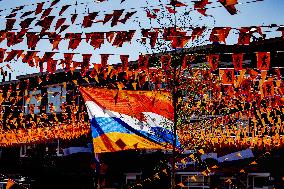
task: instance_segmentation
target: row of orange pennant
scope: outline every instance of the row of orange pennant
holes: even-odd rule
[[[106,42],[110,43],[116,47],[122,47],[124,43],[128,42],[131,43],[133,37],[136,33],[136,30],[122,31],[98,32],[84,33],[71,33],[67,32],[64,37],[56,32],[28,32],[28,29],[24,28],[18,32],[6,31],[4,30],[0,31],[0,43],[7,39],[7,46],[10,47],[23,42],[25,37],[27,38],[27,47],[30,49],[36,49],[38,42],[42,39],[48,39],[52,46],[52,50],[59,49],[59,45],[62,40],[69,40],[68,49],[76,50],[84,38],[94,49],[99,49]],[[155,30],[141,28],[141,43],[146,43],[147,38],[152,49],[155,47],[158,39],[170,42],[172,48],[184,48],[191,39],[193,41],[202,35],[206,29],[206,27],[198,27],[191,29],[191,34],[187,35],[188,31],[178,28],[169,27],[164,29],[153,29]],[[249,45],[252,37],[255,32],[262,36],[263,35],[261,27],[258,27],[244,27],[237,29],[239,33],[238,44],[241,45]],[[228,36],[232,28],[230,27],[216,27],[212,29],[209,40],[214,43],[226,43],[226,39]],[[283,28],[279,27],[277,31],[282,31],[282,34],[284,34]],[[52,20],[46,24],[50,27]]]
[[[6,49],[0,49],[0,63],[5,62],[9,62],[15,59],[22,58],[22,62],[27,63],[31,66],[40,66],[42,73],[43,69],[43,63],[47,62],[47,72],[55,72],[58,61],[60,61],[63,68],[67,70],[67,71],[71,69],[71,65],[73,62],[73,69],[80,67],[86,72],[90,69],[90,61],[93,54],[82,54],[82,62],[73,61],[74,53],[64,53],[64,59],[60,60],[55,60],[52,58],[56,52],[45,52],[41,58],[37,55],[38,51],[28,51],[24,54],[24,50],[13,50],[9,52],[6,52]],[[257,62],[257,68],[260,70],[270,70],[270,52],[256,52]],[[234,67],[236,71],[242,70],[243,66],[243,53],[236,53],[232,55],[232,60]],[[220,57],[220,54],[211,54],[206,57],[212,71],[217,70]],[[150,67],[149,61],[150,55],[139,55],[138,62],[138,68],[142,68],[146,69]],[[160,62],[162,63],[162,67],[167,68],[171,68],[171,63],[172,55],[162,55],[160,58]],[[184,69],[188,67],[190,62],[194,61],[195,57],[191,55],[185,55],[181,64],[182,68]],[[110,54],[101,54],[101,64],[94,64],[95,67],[99,66],[104,68],[108,65],[108,61]],[[120,55],[122,65],[121,66],[123,70],[128,70],[129,64],[129,55]]]
[[[270,52],[256,52],[257,62],[257,69],[262,70],[269,70],[270,68]],[[232,55],[232,61],[234,66],[234,70],[239,71],[243,69],[243,53],[235,53],[233,54]],[[215,71],[218,67],[220,56],[219,54],[212,54],[207,57],[211,70]]]
[[[211,103],[215,102],[220,104],[220,98],[221,100],[223,95],[230,98],[227,101],[232,101],[232,99],[241,98],[242,104],[249,103],[251,108],[256,108],[252,105],[254,101],[257,106],[255,107],[261,107],[263,99],[271,101],[275,99],[275,103],[269,102],[269,106],[273,108],[283,106],[283,102],[282,98],[284,89],[281,78],[275,81],[274,78],[266,80],[266,76],[262,74],[262,78],[259,82],[258,90],[252,90],[254,82],[254,74],[251,72],[249,77],[245,77],[244,74],[246,70],[242,70],[240,76],[238,77],[239,85],[230,85],[226,88],[225,93],[221,94],[221,89],[223,88],[222,83],[216,82],[211,78],[207,78],[204,76],[209,74],[210,77],[216,77],[208,70],[199,70],[191,70],[195,76],[186,81],[186,87],[190,82],[195,95],[196,91],[194,82],[202,82],[201,88],[198,86],[198,94],[203,96],[205,101],[205,95],[208,91],[205,86],[212,87],[212,93],[217,95],[212,99],[206,100]],[[22,142],[26,140],[25,142],[34,142],[52,139],[51,137],[62,136],[58,138],[66,137],[67,133],[64,135],[55,131],[54,135],[50,135],[47,139],[42,135],[44,130],[39,129],[36,127],[46,123],[51,124],[59,124],[64,123],[69,120],[72,123],[77,121],[75,120],[83,120],[84,114],[79,112],[78,116],[74,113],[78,111],[79,106],[69,106],[64,108],[63,103],[61,107],[66,118],[63,117],[64,122],[59,122],[60,118],[54,114],[48,118],[42,115],[36,115],[32,113],[34,106],[29,107],[31,115],[27,122],[23,117],[13,115],[13,113],[8,116],[6,120],[8,125],[12,128],[19,126],[20,127],[24,127],[24,123],[28,123],[27,128],[31,126],[37,129],[31,129],[30,132],[35,132],[32,139],[27,137],[25,133],[22,133],[25,137],[20,137]],[[23,130],[21,132],[17,130],[18,131],[11,131],[11,136],[6,134],[10,132],[3,132],[1,136],[7,145],[13,145],[17,142],[18,138]],[[236,116],[237,118],[241,113],[246,114],[244,108],[241,109],[237,106],[238,112],[238,116],[237,113],[233,114],[231,116],[224,116],[223,124]],[[13,103],[14,99],[11,95],[11,89],[5,90],[5,94],[3,94],[3,101]],[[194,101],[189,105],[184,107],[190,107],[190,111],[201,111],[200,102],[194,105]],[[255,116],[254,109],[248,111],[248,117]],[[235,105],[231,105],[227,102],[226,109],[233,110]],[[12,111],[16,111],[17,108],[12,105],[8,108]],[[70,133],[76,133],[76,137],[81,135],[81,129],[79,133],[73,131]],[[215,113],[211,112],[212,107],[207,106],[206,109],[210,110],[210,113],[214,115]],[[10,140],[5,139],[3,136],[10,136]],[[70,109],[70,113],[65,112],[65,108]],[[27,101],[30,96],[24,96]],[[274,119],[267,119],[272,123]],[[214,108],[215,111],[223,108]],[[16,141],[10,143],[12,139]],[[151,80],[151,74],[148,74]],[[185,114],[189,114],[189,112],[184,112]],[[120,91],[122,87],[118,87]],[[280,119],[279,123],[283,122]],[[262,98],[264,97],[271,97],[269,98]],[[274,132],[273,128],[270,129]],[[265,71],[261,72],[265,74]],[[16,96],[16,93],[12,94]],[[41,101],[41,98],[37,99]],[[160,77],[156,75],[156,77]],[[269,118],[271,118],[270,114]]]
[[[100,12],[96,12],[90,13],[84,17],[82,27],[91,27],[94,22],[101,22],[105,23],[111,20],[111,26],[115,26],[118,22],[125,23],[130,17],[134,15],[137,11],[127,12],[124,17],[125,18],[120,18],[125,10],[123,9],[119,10],[114,10],[112,14],[105,14],[104,19],[97,21],[94,20]],[[36,16],[42,13],[41,18],[42,19],[49,16],[55,8],[54,5],[58,3],[52,2],[48,8],[43,9],[45,2],[37,4],[35,10],[25,11],[19,18],[24,18],[33,14]],[[7,21],[6,30],[10,30],[13,29],[13,26],[16,21],[15,17],[18,16],[19,11],[23,10],[26,6],[21,6],[12,10],[10,14],[5,17],[9,19]],[[218,0],[231,14],[236,14],[236,9],[234,5],[238,4],[238,0]],[[194,9],[200,13],[206,16],[206,5],[210,4],[208,0],[203,0],[194,2]],[[165,9],[171,14],[177,13],[176,7],[183,7],[189,5],[176,1],[171,1],[170,6],[165,5]],[[157,13],[161,10],[160,6],[159,8],[153,8],[152,10],[148,9],[145,10],[148,18],[153,19],[157,18]],[[67,4],[62,6],[58,14],[61,16],[68,8],[72,6],[71,4]],[[73,14],[71,18],[71,22],[74,23],[77,17],[77,14]],[[32,21],[36,18],[35,17],[26,19],[21,23],[25,22]]]

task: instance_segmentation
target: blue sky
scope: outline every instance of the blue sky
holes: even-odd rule
[[[79,5],[75,6],[75,0],[62,0],[54,7],[60,7],[54,9],[51,14],[57,16],[52,26],[50,31],[54,31],[54,27],[55,23],[58,18],[58,13],[62,5],[71,4],[73,5],[61,16],[67,18],[68,23],[70,19],[70,15],[76,11],[79,15],[77,22],[65,31],[68,32],[81,32],[86,33],[96,31],[104,31],[135,30],[138,32],[135,36],[131,44],[126,44],[121,48],[116,48],[107,43],[100,49],[95,50],[89,44],[82,42],[76,50],[72,51],[67,49],[68,43],[67,39],[59,44],[60,49],[53,59],[62,59],[65,52],[89,53],[93,54],[91,61],[94,63],[100,63],[100,58],[99,54],[115,54],[108,59],[110,64],[120,62],[119,57],[120,54],[130,54],[130,60],[137,60],[139,53],[151,53],[152,51],[148,45],[142,45],[134,40],[140,38],[139,34],[140,28],[162,27],[155,21],[151,21],[146,17],[145,8],[140,8],[153,6],[164,11],[164,7],[158,4],[165,4],[170,0],[126,0],[121,5],[119,0],[111,0],[101,3],[94,3],[94,0],[77,0]],[[284,25],[284,0],[266,0],[259,2],[246,4],[245,2],[252,0],[239,0],[240,4],[236,6],[239,11],[237,15],[230,15],[224,7],[212,8],[221,5],[215,0],[208,0],[212,2],[208,7],[207,13],[214,17],[205,17],[193,10],[185,19],[182,23],[178,23],[178,25],[195,27],[204,25],[210,28],[218,26],[226,26],[235,27],[248,26],[269,25],[271,24]],[[125,24],[119,24],[113,28],[108,24],[103,25],[100,23],[93,24],[91,28],[86,29],[81,27],[83,16],[90,12],[100,12],[97,18],[102,19],[105,13],[112,13],[113,10],[118,10],[125,9],[125,12],[136,10],[138,12]],[[0,30],[5,29],[5,24],[6,20],[4,17],[10,13],[12,8],[22,5],[28,5],[20,12],[34,10],[35,6],[30,4],[41,2],[40,0],[2,0],[0,3],[0,9],[8,9],[0,12]],[[23,63],[14,61],[10,64],[14,70],[12,74],[14,79],[16,75],[23,75],[29,73],[34,73],[39,72],[39,68],[32,68]],[[47,39],[42,39],[38,44],[36,50],[41,51],[40,56],[46,51],[51,51],[51,46]],[[186,0],[179,0],[189,5],[186,7],[178,8],[177,18],[182,19],[185,17],[181,14],[185,11],[192,10],[194,2]],[[7,48],[5,40],[0,44],[0,48],[6,48],[8,52],[12,49],[20,49],[27,50],[26,40],[20,44],[16,45],[11,48]],[[276,28],[263,28],[264,33],[269,37],[277,37],[281,36],[281,32],[275,32]],[[237,35],[236,30],[232,30],[227,40],[227,44],[234,44],[237,40]],[[208,41],[210,31],[208,28],[207,35],[200,40],[188,45],[191,46],[206,44]],[[166,18],[162,18],[161,14],[160,17],[163,24],[167,26],[174,25]],[[30,31],[40,31],[40,28],[34,26],[35,20]],[[75,60],[81,61],[83,57],[79,54],[74,57]],[[15,29],[18,29],[20,18],[15,25]],[[51,3],[46,1],[44,8],[48,7]],[[8,63],[2,63],[2,66]],[[189,22],[189,17],[192,20]],[[63,32],[63,37],[66,32]],[[6,66],[4,69],[7,70]],[[21,15],[22,13],[17,14]]]

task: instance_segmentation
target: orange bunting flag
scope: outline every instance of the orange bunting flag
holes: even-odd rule
[[[151,13],[150,10],[145,10],[146,12],[146,16],[151,19],[156,19],[157,17],[158,16],[154,13]]]
[[[41,34],[44,34],[46,30],[49,30],[55,17],[56,16],[48,16],[43,19],[41,19],[34,25],[36,26],[40,26],[42,27]]]
[[[149,56],[147,55],[139,55],[138,64],[138,69],[147,69],[149,66]]]
[[[21,29],[25,29],[29,28],[29,27],[31,24],[36,18],[34,17],[32,18],[26,18],[25,20],[21,21],[20,25],[21,27]]]
[[[254,165],[259,164],[255,161],[254,161],[250,163],[250,165]]]
[[[186,186],[181,182],[182,183],[178,183],[177,186],[182,187],[182,188]]]
[[[222,79],[222,83],[225,85],[230,85],[234,84],[234,76],[235,78],[234,73],[234,69],[224,69],[223,72]]]
[[[60,0],[53,0],[51,3],[50,7],[51,7],[57,4]]]
[[[27,41],[27,45],[29,49],[35,49],[38,42],[39,42],[40,38],[40,36],[34,32],[28,32],[26,35]]]
[[[43,9],[44,2],[40,2],[42,3],[37,3],[37,6],[35,11],[35,15],[37,15],[41,13]]]
[[[0,62],[1,64],[4,60],[4,56],[6,51],[6,49],[4,49],[0,48]]]
[[[189,63],[193,62],[195,60],[195,56],[191,55],[188,55],[188,54],[184,56],[182,62],[182,69],[187,69],[185,68],[190,67],[190,64]]]
[[[134,12],[127,12],[124,17],[124,18],[119,20],[119,22],[123,23],[124,24],[125,24],[127,20],[131,18],[136,12],[137,14],[137,11],[132,11]]]
[[[91,13],[90,13],[86,16],[84,16],[83,23],[82,22],[82,27],[87,28],[87,27],[91,27],[93,23],[93,20],[97,17],[98,13],[99,12],[93,12]]]
[[[127,31],[117,31],[114,39],[112,45],[118,47],[122,47],[122,45],[126,42],[131,42],[132,39],[136,31],[134,30],[131,30]]]
[[[115,36],[115,32],[111,31],[109,32],[105,32],[106,38],[106,40],[110,43],[112,43]]]
[[[56,23],[55,28],[55,30],[58,30],[64,23],[66,19],[67,18],[59,18]]]
[[[129,55],[120,55],[120,58],[122,63],[122,67],[123,71],[127,70],[128,68],[128,61]]]
[[[203,149],[199,149],[198,152],[201,154],[205,154],[204,150]]]
[[[168,6],[167,6],[164,7],[167,9],[169,13],[174,14],[178,12],[173,8]]]
[[[281,72],[280,68],[275,68],[275,70],[274,71],[276,76],[278,80],[281,80]]]
[[[253,68],[249,69],[249,72],[250,76],[253,80],[256,79],[257,75],[258,77],[258,72],[254,70],[252,69]]]
[[[187,5],[183,3],[178,1],[179,0],[171,0],[170,4],[173,6],[180,7],[185,6]]]
[[[70,65],[71,65],[74,54],[75,53],[64,53],[63,68],[66,70],[64,71],[69,71],[70,69]]]
[[[243,57],[243,53],[236,53],[232,55],[233,62],[234,68],[236,71],[242,70]]]
[[[162,64],[162,69],[164,70],[168,70],[171,66],[171,60],[172,56],[170,55],[162,55],[160,59],[160,60]]]
[[[59,17],[60,16],[72,5],[66,5],[62,6],[62,7],[59,13]]]
[[[92,78],[96,78],[97,76],[100,65],[101,64],[93,64],[94,67],[92,71],[89,76]],[[97,82],[98,82],[98,81],[97,80]]]
[[[219,1],[227,10],[231,15],[233,15],[237,13],[237,11],[235,7],[236,4],[238,4],[238,0],[219,0]]]
[[[90,44],[93,48],[94,46],[95,51],[98,47],[99,49],[103,43],[104,45],[104,34],[106,33],[102,32],[91,32],[93,33],[88,33],[84,34],[86,35],[86,41],[88,44],[90,40]]]
[[[68,46],[68,50],[69,49],[75,50],[79,45],[82,39],[82,33],[66,33],[65,36],[66,39],[70,39]]]
[[[54,73],[56,71],[56,67],[57,63],[58,60],[49,59],[47,62],[47,72],[50,73]]]
[[[217,27],[213,28],[213,29],[210,35],[210,41],[213,42],[224,42],[226,45],[226,39],[231,29],[231,27]]]
[[[263,84],[263,89],[264,97],[273,97],[274,95],[274,86],[273,81],[265,81]]]
[[[42,63],[45,62],[50,61],[48,60],[52,59],[53,55],[54,57],[55,52],[45,52],[45,53],[41,59]]]
[[[240,28],[239,30],[240,34],[239,32],[238,44],[241,45],[249,45],[251,36],[252,35],[249,28]]]
[[[195,40],[195,39],[200,37],[205,30],[207,28],[203,27],[197,27],[193,29],[191,36],[192,41]]]
[[[90,61],[92,54],[82,54],[82,58],[83,60],[81,66],[81,75],[84,76],[85,76],[88,71],[90,67]]]
[[[16,21],[16,19],[12,18],[14,19],[7,19],[6,24],[6,31],[8,31],[12,30]]]
[[[270,52],[257,52],[256,57],[257,55],[257,68],[260,70],[269,70],[270,66]]]
[[[112,16],[111,27],[115,26],[115,24],[116,26],[120,18],[124,11],[124,9],[120,10],[114,10]]]
[[[14,58],[18,59],[20,56],[21,58],[21,56],[24,51],[25,50],[11,50],[11,52],[9,52],[5,60],[5,62],[9,62],[13,60]]]
[[[205,16],[206,16],[206,8],[205,8],[207,4],[209,4],[211,3],[207,0],[202,0],[198,1],[195,1],[194,4],[194,9],[196,10],[201,14]]]
[[[44,10],[42,14],[41,19],[42,19],[50,15],[50,14],[53,9],[54,8],[48,8]]]
[[[9,179],[8,180],[6,185],[6,189],[11,189],[13,185],[14,186],[16,184],[13,180]]]
[[[71,18],[71,22],[73,25],[76,20],[78,15],[79,14],[70,14],[72,15]]]
[[[59,44],[61,41],[62,40],[61,35],[60,35],[55,32],[49,32],[48,34],[49,40],[52,45],[52,50],[56,49],[59,50]]]
[[[207,56],[208,60],[211,70],[213,70],[213,71],[217,70],[218,66],[219,58],[220,56],[216,54],[211,54],[213,55],[209,55],[208,58]]]
[[[106,68],[108,62],[109,56],[111,54],[101,54],[101,66],[102,68]]]
[[[151,32],[148,32],[148,34],[150,38],[150,42],[151,48],[154,48],[156,44],[159,32],[158,34],[158,30],[155,31]]]

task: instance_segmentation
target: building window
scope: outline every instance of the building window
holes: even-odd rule
[[[133,185],[138,181],[142,178],[141,177],[142,173],[125,173],[126,180],[126,184],[129,185]]]
[[[41,100],[42,98],[41,90],[36,90],[32,91],[29,91],[28,96],[28,97],[25,101],[25,113],[28,114],[36,114],[40,113]]]
[[[181,175],[181,181],[183,184],[185,186],[181,188],[186,189],[203,189],[210,188],[209,185],[209,183],[210,181],[208,176],[198,175]]]
[[[31,157],[33,154],[35,150],[33,149],[35,149],[35,145],[22,145],[20,148],[20,157]]]
[[[56,112],[61,112],[61,107],[62,103],[66,102],[66,89],[61,85],[53,85],[55,86],[48,87],[47,90],[48,98],[47,113]]]

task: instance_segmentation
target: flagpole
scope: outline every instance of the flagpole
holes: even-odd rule
[[[173,75],[172,88],[172,102],[174,114],[173,135],[174,133],[173,139],[173,143],[172,158],[171,183],[171,189],[174,189],[176,184],[175,183],[175,176],[176,168],[175,170],[176,156],[176,148],[177,130],[177,108],[176,85],[176,76],[177,64],[175,61],[177,60],[173,59],[175,60],[171,61],[172,64],[174,69],[173,71]],[[175,35],[176,33],[177,28],[176,19],[176,0],[172,0],[174,9],[174,25]],[[175,46],[174,52],[174,56],[176,56],[176,48]]]
[[[177,131],[177,103],[176,88],[175,83],[176,85],[176,71],[177,67],[175,66],[174,65],[174,70],[173,74],[174,74],[172,90],[172,100],[174,115],[173,133],[174,134],[173,139],[173,145],[172,158],[172,162],[171,179],[171,189],[174,189],[175,187],[175,174],[176,168],[175,170],[176,156],[176,149]]]

